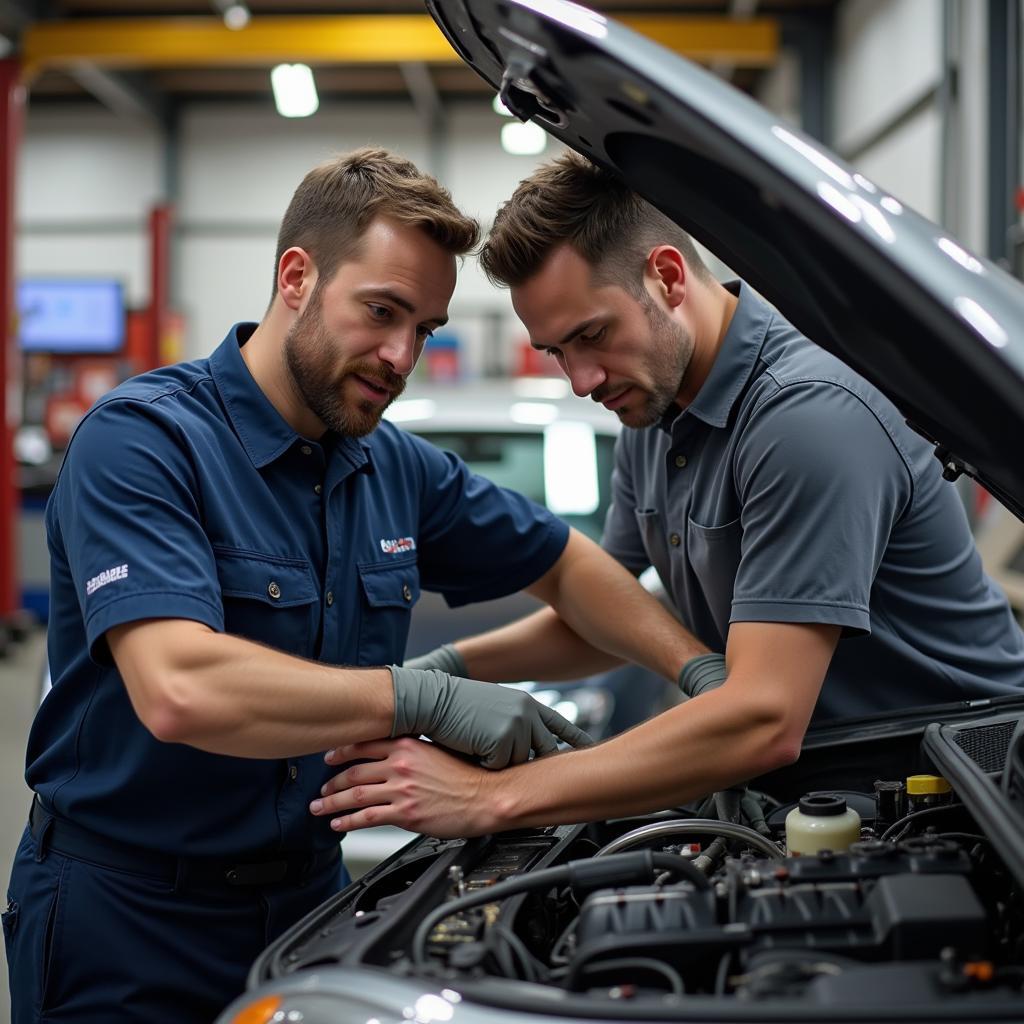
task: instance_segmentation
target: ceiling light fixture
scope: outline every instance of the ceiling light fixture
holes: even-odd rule
[[[271,80],[277,112],[282,116],[292,118],[309,116],[318,110],[319,101],[311,69],[306,64],[279,64],[271,70]]]
[[[245,3],[239,2],[235,2],[226,7],[223,12],[223,20],[226,27],[236,31],[245,28],[249,23],[251,16],[250,12]]]
[[[212,5],[221,16],[224,24],[229,30],[237,31],[246,27],[250,21],[251,13],[245,0],[212,0]]]
[[[541,153],[545,149],[547,136],[543,129],[533,122],[523,122],[513,121],[503,125],[501,131],[501,145],[506,152],[513,155],[535,155]]]

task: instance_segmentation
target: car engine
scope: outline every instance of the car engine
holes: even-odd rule
[[[1019,707],[996,714],[973,709],[942,723],[904,717],[854,729],[826,729],[810,739],[798,764],[701,803],[639,818],[526,830],[467,840],[419,839],[345,890],[273,946],[254,967],[251,986],[314,968],[353,967],[450,986],[475,1002],[507,1010],[618,1019],[744,1019],[750,1014],[790,1020],[828,1015],[862,1020],[882,1012],[929,1019],[1019,1017],[1024,979],[1024,715]],[[823,836],[809,848],[799,822]],[[841,814],[848,830],[845,840],[834,830]]]

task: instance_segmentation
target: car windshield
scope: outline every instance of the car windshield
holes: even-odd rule
[[[513,432],[416,429],[417,433],[437,446],[456,453],[476,472],[499,485],[516,491],[549,508],[568,523],[595,540],[599,540],[610,497],[610,483],[613,460],[614,437],[596,433],[586,424],[562,422],[537,432]]]

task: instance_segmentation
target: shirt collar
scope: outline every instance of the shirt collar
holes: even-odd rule
[[[767,329],[772,317],[772,311],[744,282],[736,280],[725,283],[724,287],[738,297],[738,302],[710,372],[693,401],[680,415],[691,414],[714,428],[726,427],[734,405],[747,386],[762,349]]]
[[[231,328],[224,340],[210,356],[209,363],[211,374],[233,427],[254,467],[259,470],[279,457],[301,438],[283,418],[254,379],[241,354],[241,349],[258,326],[254,323],[238,323]],[[329,455],[332,448],[345,455],[355,466],[371,468],[369,444],[361,439],[341,437],[329,431],[321,440]]]

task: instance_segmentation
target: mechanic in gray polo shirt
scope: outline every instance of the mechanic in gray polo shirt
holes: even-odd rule
[[[909,428],[893,404],[848,366],[810,342],[740,281],[723,286],[738,299],[716,359],[694,400],[682,412],[674,402],[655,426],[623,432],[618,446],[613,500],[602,545],[636,573],[653,563],[685,624],[714,651],[725,651],[731,622],[831,623],[842,628],[814,711],[817,718],[849,717],[900,707],[1019,692],[1024,678],[1024,644],[1004,597],[983,572],[957,491],[944,482],[931,445]]]
[[[718,284],[685,233],[614,178],[571,153],[535,171],[499,212],[481,259],[491,279],[507,285],[534,346],[553,356],[580,397],[591,397],[615,411],[627,429],[620,436],[603,545],[636,574],[653,564],[693,639],[692,653],[681,667],[680,685],[693,699],[596,748],[488,774],[456,764],[435,749],[410,749],[395,773],[393,743],[366,744],[343,755],[382,758],[383,764],[353,769],[334,780],[327,814],[352,804],[356,784],[360,804],[375,804],[372,820],[406,823],[412,806],[418,831],[462,834],[643,812],[696,799],[796,759],[808,721],[1024,691],[1024,636],[1005,599],[984,573],[957,493],[943,482],[930,445],[908,428],[896,408],[866,380],[805,338],[742,283]],[[450,645],[417,661],[478,679],[556,678],[595,671],[611,664],[547,610],[496,632]],[[362,827],[368,820],[364,810],[342,818],[345,828]]]

